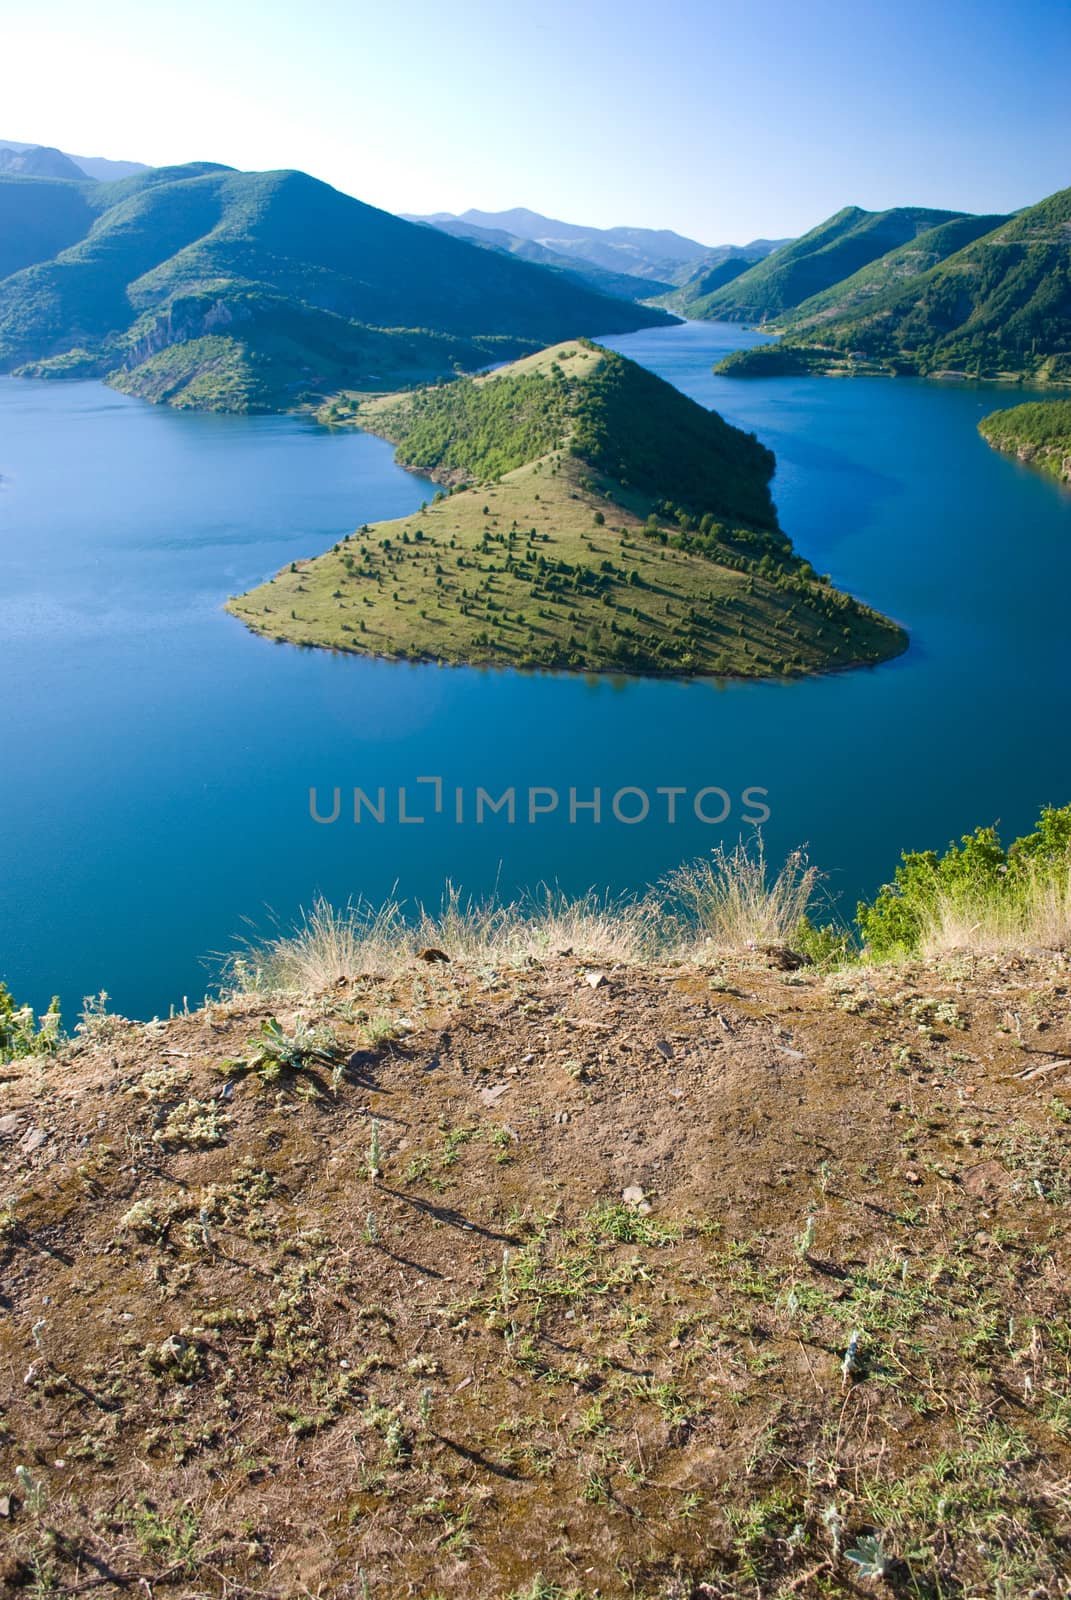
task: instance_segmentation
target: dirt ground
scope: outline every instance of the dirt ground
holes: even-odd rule
[[[0,1070],[0,1594],[549,1599],[557,1597],[750,1597],[852,1595],[1049,1600],[1071,1594],[1071,1339],[1067,1319],[1071,1169],[1071,982],[1063,956],[1041,953],[1007,960],[818,975],[764,964],[594,970],[567,953],[514,971],[414,960],[393,979],[351,978],[304,1000],[247,998],[150,1025],[97,1015],[61,1055]],[[332,1031],[327,1060],[268,1082],[257,1070],[224,1072],[268,1018]]]

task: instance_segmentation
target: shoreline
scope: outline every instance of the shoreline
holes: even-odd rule
[[[328,403],[319,419],[381,437],[394,446],[396,464],[445,485],[416,515],[369,525],[226,603],[229,612],[266,637],[372,657],[629,676],[767,679],[880,662],[901,655],[909,642],[901,626],[822,579],[779,527],[769,489],[775,458],[759,441],[636,364],[587,340],[552,348],[475,380],[363,401],[352,396]],[[621,392],[648,418],[639,430],[622,415]],[[652,454],[643,427],[658,441]]]
[[[868,669],[876,671],[903,660],[912,650],[912,639],[907,629],[893,618],[888,618],[904,635],[903,647],[875,660],[859,660],[785,673],[749,674],[737,672],[701,672],[670,669],[558,665],[542,663],[515,663],[496,658],[455,660],[430,654],[399,654],[367,650],[341,642],[319,644],[269,632],[234,609],[229,599],[220,608],[244,625],[249,632],[270,642],[299,650],[318,650],[401,666],[434,667],[446,670],[496,671],[543,676],[590,677],[644,681],[670,681],[684,683],[789,683],[825,677],[834,677]]]

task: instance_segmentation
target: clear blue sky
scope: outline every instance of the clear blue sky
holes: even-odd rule
[[[180,7],[165,0],[49,0],[35,20],[30,7],[5,6],[0,136],[159,164],[205,157],[243,168],[300,167],[371,203],[399,211],[501,209],[520,204],[572,221],[671,227],[709,243],[800,233],[847,202],[873,208],[906,203],[984,211],[1015,209],[1071,183],[1071,7],[1066,0],[856,0],[539,0],[409,0],[372,4],[362,0],[190,0]]]

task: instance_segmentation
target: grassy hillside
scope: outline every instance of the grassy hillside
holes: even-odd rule
[[[597,293],[575,279],[402,221],[297,172],[241,173],[200,163],[188,168],[155,170],[116,182],[37,186],[38,221],[20,268],[0,279],[0,370],[48,360],[75,348],[97,353],[102,367],[121,370],[123,387],[152,396],[172,388],[219,405],[237,404],[250,385],[214,379],[221,370],[217,345],[205,345],[161,362],[164,345],[213,338],[228,321],[243,324],[239,362],[261,369],[256,391],[276,405],[293,402],[295,385],[313,391],[351,371],[349,358],[323,366],[323,317],[334,317],[348,353],[367,345],[373,361],[395,329],[409,330],[395,359],[365,366],[364,378],[378,371],[449,372],[474,349],[512,355],[571,334],[622,331],[665,320],[666,314]],[[298,346],[280,363],[276,312],[249,316],[251,297],[267,304],[291,303],[287,339]],[[210,306],[210,321],[199,326],[190,314],[195,302]],[[420,361],[413,363],[414,332],[448,339],[424,338]],[[152,318],[152,348],[145,350],[146,318]],[[49,226],[58,249],[45,257]],[[282,387],[272,390],[272,375],[279,369]],[[206,356],[198,377],[197,354]],[[299,346],[303,328],[311,342]]]
[[[4,1280],[0,1580],[7,1595],[437,1597],[447,1600],[709,1600],[988,1597],[1063,1600],[1070,1547],[1067,1315],[1070,1085],[1066,963],[1052,951],[821,974],[770,970],[771,957],[698,950],[671,965],[642,958],[610,920],[564,912],[531,947],[434,937],[451,960],[427,965],[410,939],[373,951],[357,942],[299,987],[247,987],[170,1021],[143,1023],[90,1009],[70,1047],[4,1068],[0,1265]]]
[[[412,518],[364,527],[315,560],[295,563],[272,581],[228,603],[230,610],[257,631],[276,638],[367,653],[444,661],[593,669],[762,675],[818,670],[883,659],[905,648],[903,631],[815,577],[779,529],[769,491],[774,458],[763,446],[634,364],[588,343],[557,347],[481,379],[467,379],[404,396],[333,404],[327,420],[352,420],[395,441],[401,461],[454,486]]]
[[[958,217],[961,213],[904,207],[876,213],[848,206],[804,236],[780,248],[712,294],[697,294],[694,311],[688,303],[686,289],[673,303],[682,314],[753,323],[778,320],[788,311],[845,279],[878,258],[923,234]]]
[[[900,369],[924,374],[948,369],[979,376],[1020,375],[1055,382],[1071,382],[1071,192],[1069,188],[1010,218],[920,276],[889,288],[810,329],[791,328],[790,337],[799,342],[820,331],[821,343],[837,355],[852,350]]]
[[[979,432],[995,448],[1015,456],[1050,473],[1066,483],[1071,483],[1071,400],[1029,403],[992,413],[979,423]]]

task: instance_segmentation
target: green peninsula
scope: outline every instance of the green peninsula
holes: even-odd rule
[[[638,365],[585,340],[575,339],[488,374],[387,397],[342,396],[324,410],[325,420],[376,431],[397,444],[399,462],[449,486],[412,517],[362,527],[316,559],[295,562],[270,581],[229,602],[228,609],[258,633],[288,641],[395,658],[591,670],[756,676],[812,672],[878,662],[906,649],[904,630],[818,577],[779,527],[770,491],[775,459],[764,446]]]
[[[993,447],[1054,476],[1064,483],[1071,484],[1071,399],[1028,403],[991,413],[979,423],[979,432]]]

